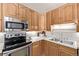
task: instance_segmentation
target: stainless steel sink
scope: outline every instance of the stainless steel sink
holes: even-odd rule
[[[62,40],[58,39],[54,38],[56,39],[50,39],[53,41],[62,43],[70,45],[73,45],[75,43],[72,41],[66,40]]]
[[[75,43],[71,41],[64,41],[63,39],[62,43],[72,45]]]

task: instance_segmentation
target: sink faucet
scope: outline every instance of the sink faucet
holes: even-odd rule
[[[47,36],[45,31],[41,31],[43,32],[39,32],[38,31],[37,36],[40,36],[40,34],[44,36]]]

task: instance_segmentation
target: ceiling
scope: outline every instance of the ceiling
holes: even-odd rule
[[[43,13],[54,9],[63,5],[65,4],[63,3],[21,3],[24,5],[27,7],[28,7],[40,13]]]

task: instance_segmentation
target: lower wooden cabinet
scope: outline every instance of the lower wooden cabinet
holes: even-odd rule
[[[41,41],[37,41],[39,42],[34,42],[32,45],[32,56],[41,56],[42,55],[41,52]]]
[[[77,49],[72,48],[61,45],[48,41],[44,40],[36,42],[35,41],[32,45],[32,55],[35,56],[77,56]]]
[[[58,56],[58,45],[56,43],[48,42],[48,56]]]
[[[48,41],[44,40],[42,40],[42,49],[43,55],[48,56],[48,50],[49,46],[48,45]]]
[[[77,49],[72,48],[60,45],[59,46],[59,55],[62,56],[77,56]]]

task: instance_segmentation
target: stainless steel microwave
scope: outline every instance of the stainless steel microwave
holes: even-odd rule
[[[22,23],[16,22],[6,21],[6,28],[9,29],[24,29],[24,24]]]
[[[3,24],[4,28],[3,26],[4,31],[23,31],[28,30],[28,21],[24,21],[24,22],[19,20],[19,19],[14,18],[6,16],[4,18],[4,26]]]
[[[5,26],[6,24],[6,29],[27,29],[28,28],[28,24],[20,22],[18,22],[6,21]]]

